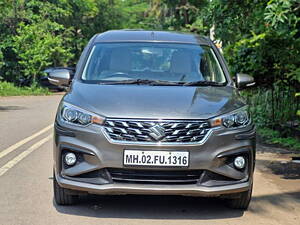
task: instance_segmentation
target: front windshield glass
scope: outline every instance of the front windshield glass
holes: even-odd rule
[[[214,52],[210,47],[197,45],[185,44],[157,43],[101,43],[95,45],[91,52],[82,75],[82,80],[88,82],[119,82],[133,80],[144,80],[174,82],[186,83],[191,82],[205,81],[221,83],[225,83],[226,79]]]

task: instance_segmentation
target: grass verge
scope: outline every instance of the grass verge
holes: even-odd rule
[[[269,128],[258,128],[257,133],[262,137],[264,142],[268,144],[275,144],[294,150],[298,150],[300,153],[300,140],[296,138],[292,137],[283,137],[281,136],[279,131],[276,131]]]
[[[50,95],[51,93],[47,88],[37,87],[39,86],[22,87],[18,87],[13,84],[14,83],[4,82],[0,82],[0,96],[19,96],[38,95]]]

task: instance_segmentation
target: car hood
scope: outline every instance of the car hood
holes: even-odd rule
[[[219,87],[213,87],[209,86],[203,87],[181,86],[158,86],[136,85],[110,85],[88,84],[74,81],[70,90],[64,98],[65,101],[92,112],[111,118],[132,118],[155,119],[205,119],[225,113],[241,107],[245,105],[235,88],[229,86]]]

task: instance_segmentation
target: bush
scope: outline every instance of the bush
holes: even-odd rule
[[[39,0],[13,1],[8,1],[0,0],[1,9],[0,14],[0,75],[5,81],[12,82],[19,84],[22,79],[28,80],[30,84],[35,83],[41,75],[41,72],[48,67],[63,66],[74,66],[88,40],[96,33],[103,32],[109,29],[121,28],[123,24],[128,22],[124,15],[131,18],[131,14],[124,13],[122,6],[124,1],[90,0],[55,0],[43,1]]]
[[[299,150],[300,152],[300,140],[296,138],[290,137],[282,137],[279,131],[275,131],[271,129],[267,128],[260,128],[257,130],[259,134],[263,139],[263,141],[267,143],[268,144],[277,144],[281,146],[289,148],[295,150]]]
[[[273,88],[267,88],[263,87],[250,90],[246,90],[241,93],[246,98],[248,103],[250,107],[250,112],[257,126],[262,127],[270,127],[268,128],[282,127],[289,122],[297,120],[296,114],[299,103],[300,97],[298,100],[295,96],[296,91],[294,88],[281,85],[274,85]]]
[[[249,105],[249,110],[252,116],[252,118],[258,129],[257,130],[258,134],[262,137],[264,142],[270,144],[277,144],[291,149],[300,150],[300,141],[299,137],[300,129],[297,114],[297,110],[299,106],[299,99],[296,98],[295,92],[295,88],[288,87],[283,85],[274,85],[273,88],[269,88],[263,87],[250,90],[246,90],[241,93],[246,98]]]
[[[26,25],[23,23],[20,24],[18,30],[18,35],[14,37],[15,44],[14,49],[19,58],[19,63],[22,67],[21,71],[24,75],[25,78],[30,78],[34,84],[42,74],[42,72],[47,66],[54,65],[65,64],[71,59],[72,55],[69,49],[66,49],[63,42],[63,38],[59,35],[54,36],[52,33],[56,32],[57,34],[63,30],[63,26],[53,22],[46,20],[40,23],[34,23],[30,25]]]
[[[297,77],[300,77],[300,57],[299,59],[300,40],[296,40],[293,36],[277,33],[272,31],[268,31],[258,35],[254,34],[249,38],[244,38],[236,43],[227,46],[224,51],[226,58],[228,61],[232,74],[235,74],[239,72],[247,73],[253,76],[259,86],[265,86],[272,87],[273,84],[277,82],[283,82],[289,86],[300,86]]]

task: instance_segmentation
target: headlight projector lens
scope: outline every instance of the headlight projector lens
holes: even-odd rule
[[[237,113],[235,117],[235,120],[238,125],[243,125],[247,123],[248,119],[248,117],[247,112],[239,112],[241,113]]]
[[[72,166],[76,163],[77,159],[75,154],[73,153],[67,153],[65,156],[65,162],[68,166]]]
[[[81,113],[79,117],[79,121],[82,125],[86,125],[90,123],[91,123],[91,116],[90,116],[86,114]]]
[[[245,167],[246,162],[244,157],[243,156],[239,156],[235,158],[234,161],[234,166],[238,169],[244,169]]]
[[[223,119],[223,123],[225,127],[229,128],[233,127],[235,123],[235,119],[233,115],[229,116]]]
[[[67,121],[72,122],[76,120],[77,120],[78,116],[78,115],[77,111],[69,109],[65,109],[64,116]]]

